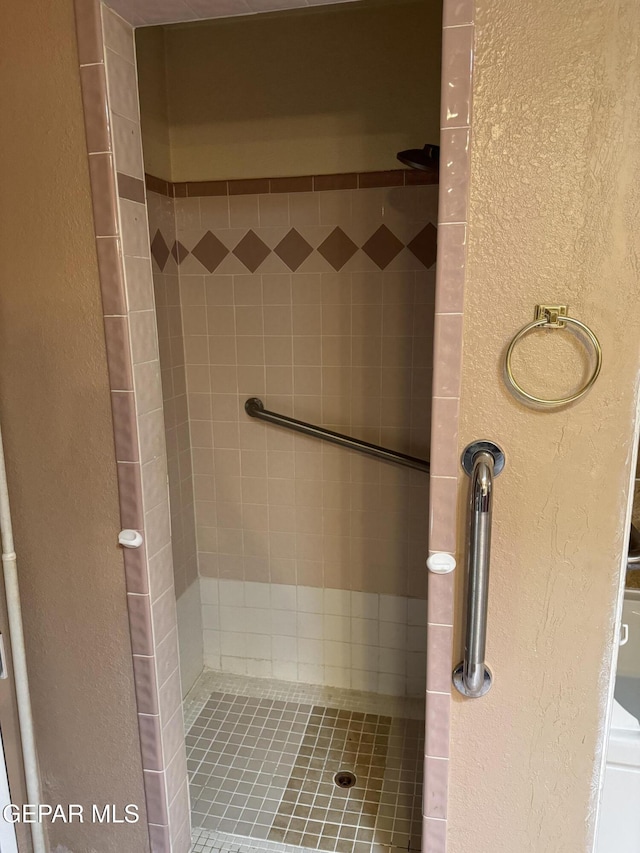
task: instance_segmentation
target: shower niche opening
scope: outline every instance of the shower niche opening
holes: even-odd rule
[[[348,3],[137,30],[136,34],[140,105],[171,506],[172,546],[195,851],[302,848],[353,853],[383,848],[420,849],[426,658],[426,573],[429,476],[425,470],[290,428],[291,419],[417,460],[429,459],[438,184],[437,161],[441,9],[437,3]],[[279,424],[254,418],[244,409],[251,397],[282,418]],[[411,151],[424,156],[418,169],[396,158]]]

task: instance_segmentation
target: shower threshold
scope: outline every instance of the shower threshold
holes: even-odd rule
[[[302,850],[344,853],[378,853],[388,849],[420,850],[424,712],[423,701],[234,675],[205,670],[185,701],[185,714],[193,832],[193,853],[249,853],[256,850],[268,853],[298,853]]]

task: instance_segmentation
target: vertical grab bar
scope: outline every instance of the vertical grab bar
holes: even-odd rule
[[[469,519],[467,536],[466,585],[467,604],[466,609],[465,644],[464,660],[453,670],[453,682],[458,692],[470,698],[477,698],[487,693],[492,684],[492,674],[485,662],[491,535],[493,492],[493,482],[504,466],[505,455],[498,446],[490,442],[480,441],[467,446],[462,459],[463,468],[471,479],[469,499]]]

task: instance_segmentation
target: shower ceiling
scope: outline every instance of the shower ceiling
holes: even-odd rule
[[[253,14],[257,13],[330,5],[340,2],[354,2],[354,0],[110,0],[106,3],[122,17],[134,26],[155,25]]]

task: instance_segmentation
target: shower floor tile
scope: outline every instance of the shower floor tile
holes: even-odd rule
[[[193,825],[252,837],[266,839],[292,772],[311,713],[311,706],[214,692],[187,734],[187,765],[190,775]]]
[[[325,688],[309,688],[305,693],[304,685],[286,685],[292,701],[213,690],[205,697],[200,683],[196,701],[190,693],[191,716],[200,709],[187,734],[187,754],[191,791],[194,853],[217,850],[241,853],[251,850],[278,851],[323,850],[338,853],[369,853],[391,848],[420,850],[423,731],[423,720],[371,712],[377,700],[388,711],[387,698],[341,691],[335,708],[314,701]],[[263,680],[243,679],[243,694],[250,693],[253,681],[256,694],[278,689]],[[340,770],[355,774],[354,786],[342,789],[333,780]],[[206,673],[209,687],[215,674]]]

